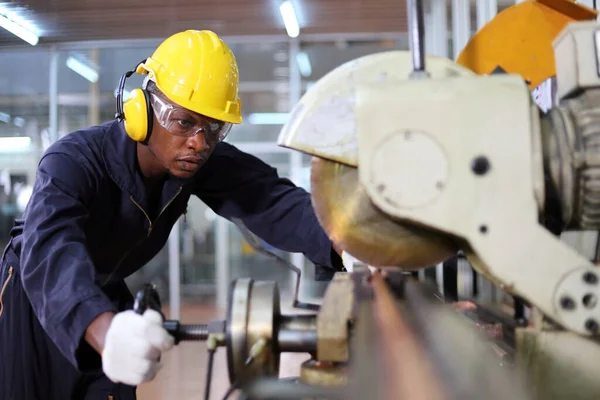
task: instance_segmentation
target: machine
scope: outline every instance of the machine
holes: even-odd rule
[[[600,305],[600,270],[557,237],[564,230],[598,230],[600,223],[600,26],[594,21],[568,22],[553,42],[557,102],[544,114],[534,103],[527,80],[519,73],[477,75],[473,70],[447,59],[424,55],[422,4],[417,0],[409,3],[411,52],[393,51],[362,57],[339,67],[317,82],[294,109],[280,135],[279,144],[314,156],[311,171],[313,204],[319,219],[332,240],[367,266],[335,275],[320,306],[302,306],[302,312],[283,316],[276,284],[240,278],[232,283],[226,320],[191,327],[167,320],[164,326],[179,340],[206,340],[211,354],[219,347],[226,348],[231,392],[250,399],[583,399],[600,398]],[[533,314],[526,326],[518,326],[503,317],[456,311],[435,290],[414,280],[410,272],[442,261],[462,250],[474,268],[507,293],[524,300]],[[281,352],[310,353],[310,358],[302,364],[300,377],[293,380],[277,379]],[[150,288],[138,294],[137,311],[159,306]]]

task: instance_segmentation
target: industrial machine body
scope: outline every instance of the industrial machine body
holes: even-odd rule
[[[564,230],[598,230],[600,226],[600,103],[600,25],[587,19],[597,14],[573,4],[565,6],[548,0],[536,5],[529,1],[521,10],[539,6],[552,22],[552,67],[545,52],[540,72],[528,64],[521,68],[505,60],[502,74],[467,67],[479,38],[455,62],[441,57],[425,56],[418,32],[422,32],[419,1],[408,2],[412,51],[391,51],[365,56],[336,68],[316,83],[295,106],[279,137],[279,145],[314,156],[311,167],[312,199],[318,218],[334,243],[365,265],[347,273],[336,273],[319,306],[310,307],[294,298],[294,305],[305,305],[299,313],[283,314],[277,284],[244,278],[232,282],[226,320],[193,327],[166,320],[167,329],[180,340],[206,340],[212,355],[219,347],[225,348],[231,387],[226,397],[238,391],[248,398],[410,399],[580,399],[600,397],[600,343],[600,273],[594,264],[558,237]],[[446,303],[436,290],[415,281],[411,272],[442,262],[461,250],[474,268],[508,294],[525,301],[532,315],[525,327],[492,314],[480,306],[463,312]],[[278,380],[281,353],[308,353],[296,380]],[[550,77],[556,82],[556,101],[547,112],[536,105],[531,90]],[[157,307],[151,289],[139,295],[136,308]]]

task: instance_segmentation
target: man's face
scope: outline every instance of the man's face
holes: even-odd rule
[[[218,142],[223,139],[229,129],[230,124],[215,120],[183,108],[172,103],[163,94],[151,94],[151,99],[154,112],[154,123],[149,145],[150,149],[160,164],[174,177],[186,179],[192,177],[208,159]]]

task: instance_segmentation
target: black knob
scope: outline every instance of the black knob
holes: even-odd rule
[[[589,331],[593,333],[595,333],[597,332],[599,327],[597,322],[596,321],[592,319],[588,319],[585,323],[585,328]]]
[[[563,309],[571,310],[575,308],[575,304],[574,300],[567,296],[565,296],[561,298],[560,303]]]
[[[471,168],[473,172],[477,175],[483,175],[487,173],[489,171],[490,167],[490,163],[487,157],[483,156],[479,156],[475,158],[474,158],[471,163]]]
[[[592,272],[586,272],[585,274],[584,272],[583,279],[584,281],[589,284],[595,284],[598,282],[598,278],[597,275]]]

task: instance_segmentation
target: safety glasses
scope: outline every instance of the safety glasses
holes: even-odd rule
[[[201,133],[209,145],[215,144],[225,139],[233,124],[216,120],[193,113],[184,108],[172,104],[154,94],[150,95],[154,113],[160,125],[172,134],[177,136],[186,137],[191,137]]]

